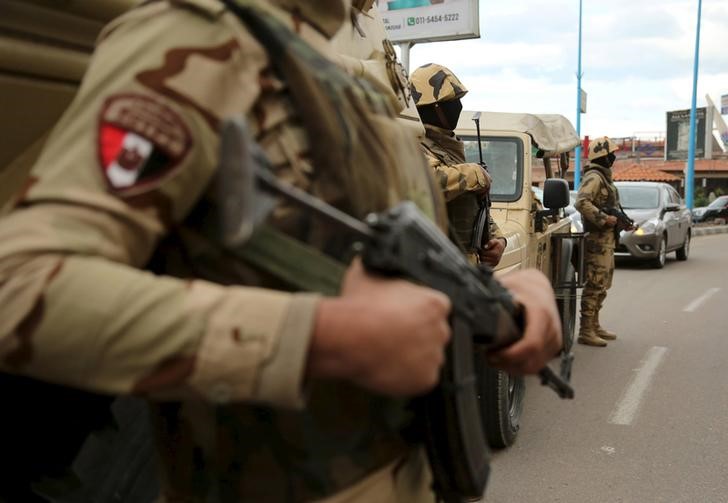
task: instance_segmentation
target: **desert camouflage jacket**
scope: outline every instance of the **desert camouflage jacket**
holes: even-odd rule
[[[340,115],[328,117],[300,113],[302,103],[291,101],[296,92],[273,68],[268,51],[241,21],[216,0],[149,1],[105,27],[77,97],[53,131],[10,215],[0,219],[0,370],[85,389],[114,394],[134,393],[156,400],[155,419],[164,466],[165,497],[171,501],[203,501],[216,484],[225,483],[224,501],[292,501],[326,497],[405,455],[410,448],[399,432],[408,419],[404,405],[340,383],[306,383],[304,370],[319,297],[313,294],[285,292],[251,272],[241,285],[231,273],[229,287],[200,277],[193,267],[175,267],[175,263],[160,245],[181,229],[196,229],[190,217],[206,198],[218,164],[219,126],[228,116],[244,117],[278,176],[357,216],[384,209],[403,199],[413,199],[433,218],[442,202],[416,141],[397,124],[395,110],[363,84],[351,87],[360,101]],[[349,16],[343,0],[318,1],[278,0],[251,2],[330,62],[337,60],[328,40]],[[359,124],[350,162],[325,167],[314,161],[342,148],[330,138],[315,137],[318,147],[309,141],[306,125],[319,118],[336,131],[342,120]],[[335,232],[285,206],[274,213],[272,225],[325,249]],[[175,275],[149,273],[151,258]]]

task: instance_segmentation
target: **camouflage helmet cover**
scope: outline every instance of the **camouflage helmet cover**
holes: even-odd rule
[[[603,137],[599,137],[589,142],[588,160],[591,161],[600,157],[606,156],[610,153],[616,151],[620,148],[611,140],[605,136]]]
[[[412,95],[417,106],[423,106],[458,99],[465,95],[469,91],[453,73],[447,68],[438,64],[430,63],[417,68],[411,75],[411,85]]]

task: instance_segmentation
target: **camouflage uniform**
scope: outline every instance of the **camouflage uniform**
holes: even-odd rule
[[[412,76],[412,93],[425,127],[425,135],[421,143],[424,152],[447,201],[448,213],[453,228],[463,246],[467,249],[469,258],[476,263],[479,259],[477,251],[470,248],[473,226],[483,195],[490,190],[491,179],[488,173],[479,164],[466,162],[463,143],[453,132],[462,107],[460,100],[468,91],[452,72],[443,66],[431,63],[416,69]],[[494,220],[489,216],[489,237],[506,240]],[[446,116],[437,108],[454,106],[453,112]],[[429,116],[431,111],[437,112],[437,119]]]
[[[106,26],[77,97],[54,130],[11,214],[0,221],[0,370],[101,393],[136,394],[153,399],[154,423],[163,466],[163,497],[168,501],[205,501],[211,492],[224,501],[295,501],[332,497],[331,501],[433,501],[422,453],[402,436],[411,419],[407,404],[335,382],[302,382],[318,295],[285,293],[277,280],[235,261],[201,237],[203,221],[197,218],[214,196],[207,190],[218,166],[218,127],[227,116],[245,117],[278,176],[357,216],[387,208],[407,197],[435,219],[442,204],[415,141],[396,124],[396,108],[369,86],[323,64],[331,83],[345,86],[354,104],[322,119],[271,66],[270,54],[247,26],[216,0],[151,1]],[[349,14],[342,0],[313,1],[251,1],[259,15],[276,20],[330,61],[336,60],[329,40]],[[303,241],[336,254],[346,247],[339,234],[287,205],[278,209],[268,224]],[[308,91],[317,97],[330,95],[314,85]],[[318,125],[315,143],[306,134]],[[345,144],[354,133],[357,141]]]
[[[611,169],[593,163],[586,166],[582,183],[579,189],[575,207],[582,215],[585,229],[588,233],[585,243],[585,259],[586,283],[582,293],[581,308],[580,337],[594,333],[600,339],[598,329],[600,328],[598,316],[607,294],[607,290],[611,287],[614,268],[614,258],[615,238],[614,227],[606,225],[607,215],[599,209],[606,207],[615,207],[618,203],[618,192],[612,181]],[[605,345],[600,342],[595,339],[598,345]]]
[[[476,193],[476,197],[480,198],[479,193],[489,190],[491,181],[489,174],[478,164],[466,162],[463,142],[451,131],[431,125],[425,124],[426,135],[421,144],[429,164],[439,182],[448,205],[448,211],[451,216],[460,213],[455,206],[462,204],[471,204],[477,208],[477,201],[468,200],[464,195]],[[489,237],[506,239],[500,229],[489,214]],[[461,241],[468,242],[468,236],[460,236]]]

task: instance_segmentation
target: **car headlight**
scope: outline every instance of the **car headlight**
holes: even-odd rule
[[[692,215],[699,217],[703,215],[705,213],[706,209],[694,209],[692,213],[694,214]]]
[[[641,236],[647,234],[654,233],[658,224],[653,220],[649,220],[639,225],[638,229],[635,231],[635,235]]]

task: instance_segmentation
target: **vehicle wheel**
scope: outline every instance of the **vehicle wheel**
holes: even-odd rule
[[[660,269],[664,267],[666,260],[667,251],[666,253],[667,245],[667,240],[664,234],[660,242],[657,256],[651,260],[651,265],[655,268]]]
[[[686,234],[685,240],[681,248],[676,250],[676,256],[677,260],[684,261],[688,259],[690,249],[691,233],[688,231]]]
[[[567,353],[572,350],[575,334],[576,315],[577,307],[577,291],[575,286],[571,286],[560,290],[557,295],[557,305],[561,319],[562,327],[563,350]],[[569,263],[565,280],[574,283],[576,278],[576,274],[573,265]]]
[[[484,433],[490,447],[495,449],[509,447],[514,443],[519,429],[525,393],[525,381],[523,377],[514,377],[502,371],[488,367],[485,363],[485,351],[476,348],[476,367],[481,418],[483,422]]]

